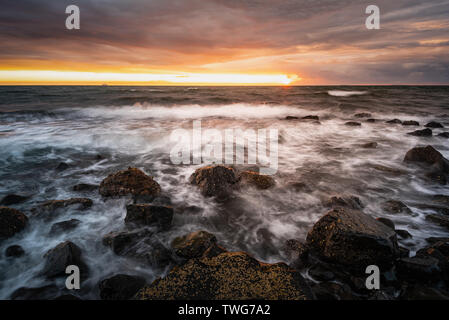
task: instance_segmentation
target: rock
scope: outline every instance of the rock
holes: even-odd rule
[[[367,119],[366,122],[370,123],[374,123],[378,121],[375,119],[369,118],[371,119]]]
[[[98,285],[100,290],[100,296],[102,300],[128,300],[132,298],[136,293],[146,285],[146,281],[143,277],[126,275],[124,274],[119,274],[110,278],[102,280]]]
[[[416,147],[408,151],[404,159],[404,162],[408,162],[414,163],[412,162],[420,163],[428,165],[442,173],[449,173],[449,161],[443,157],[443,155],[431,146],[425,147]]]
[[[143,196],[154,197],[160,194],[161,189],[159,185],[152,177],[148,176],[138,169],[134,168],[128,168],[127,170],[121,171],[110,175],[101,182],[99,190],[100,194],[105,197],[113,197],[129,195],[136,196]]]
[[[369,118],[373,116],[369,113],[357,113],[359,114],[355,114],[354,117],[357,118]]]
[[[82,253],[80,248],[76,245],[70,241],[66,241],[59,244],[54,248],[48,251],[44,256],[45,260],[45,264],[41,274],[49,278],[55,278],[61,276],[66,276],[65,271],[67,266],[72,265],[76,265],[80,270],[80,274],[82,279],[87,277],[88,268],[82,258]]]
[[[402,125],[405,126],[418,126],[420,125],[419,122],[411,120],[410,121],[406,121],[402,122]]]
[[[449,206],[449,196],[445,195],[434,195],[432,198],[433,201],[440,204]]]
[[[0,241],[11,237],[20,232],[27,226],[28,220],[27,216],[18,210],[6,207],[0,207]]]
[[[120,255],[125,255],[129,251],[132,246],[138,242],[138,240],[145,236],[141,231],[124,231],[120,232],[112,232],[107,234],[103,237],[102,241],[104,245],[110,247],[115,254]],[[152,234],[147,234],[150,236]]]
[[[41,218],[48,220],[52,218],[57,214],[59,210],[64,208],[68,208],[76,210],[85,210],[89,208],[93,205],[93,200],[86,198],[70,198],[72,199],[60,200],[52,200],[44,202],[37,206],[31,209],[32,214],[36,217]]]
[[[318,281],[330,281],[335,279],[335,274],[331,271],[321,265],[315,265],[308,270],[308,274],[314,279]]]
[[[307,120],[314,120],[319,121],[319,116],[312,115],[308,115],[308,116],[303,117],[300,119]]]
[[[53,299],[53,300],[68,301],[80,301],[83,300],[74,295],[70,294],[63,294]]]
[[[357,126],[361,126],[361,123],[352,121],[348,122],[346,122],[345,125],[348,126],[353,126],[353,127]]]
[[[57,167],[55,169],[58,171],[64,171],[68,169],[69,167],[70,166],[66,163],[63,162],[59,163]]]
[[[395,230],[395,225],[393,221],[389,219],[380,217],[381,218],[376,218],[376,220],[380,222],[386,226],[393,230]]]
[[[449,271],[449,241],[439,241],[417,251],[416,256],[422,258],[431,257],[437,259],[439,262],[439,267],[445,272],[446,278],[449,281],[447,272]]]
[[[409,135],[423,137],[431,137],[433,134],[432,130],[427,128],[428,129],[418,130],[413,132],[407,133]]]
[[[418,284],[416,285],[408,285],[404,291],[403,291],[398,299],[403,300],[422,301],[427,300],[449,300],[449,293],[441,291],[435,288]]]
[[[386,213],[393,214],[398,214],[402,213],[412,215],[413,213],[411,209],[402,202],[401,201],[393,200],[389,200],[385,202],[384,202],[381,207]]]
[[[324,203],[325,206],[329,208],[337,208],[341,207],[343,208],[358,209],[362,209],[364,206],[360,199],[358,197],[350,195],[348,195],[350,196],[345,195],[341,196],[335,196],[331,197],[328,201]]]
[[[291,269],[283,263],[275,264],[269,264],[261,263],[243,252],[227,252],[211,258],[191,259],[181,266],[176,267],[164,278],[155,280],[151,285],[145,287],[137,293],[135,299],[148,300],[270,300],[301,300],[312,299],[313,295],[299,272]]]
[[[252,171],[244,171],[240,173],[240,182],[243,184],[251,185],[261,190],[268,189],[274,186],[275,184],[275,180],[270,176],[266,175],[262,175],[256,172]]]
[[[299,117],[293,116],[288,116],[284,119],[287,120],[299,120]]]
[[[131,204],[126,207],[127,213],[125,218],[125,222],[128,226],[133,225],[145,225],[149,226],[154,225],[163,230],[167,230],[171,225],[172,220],[174,211],[172,207],[166,206],[160,206],[148,204]]]
[[[15,258],[23,256],[25,253],[24,249],[21,246],[17,245],[14,245],[10,246],[6,249],[5,254],[6,257],[13,257]]]
[[[402,247],[400,245],[399,249],[400,253],[400,258],[409,258],[410,254],[410,250],[408,248]]]
[[[426,281],[432,279],[438,279],[440,272],[439,263],[438,259],[431,257],[418,257],[417,256],[410,258],[404,258],[400,259],[396,265],[398,274],[401,279],[409,279],[413,281]]]
[[[386,173],[387,173],[393,176],[398,176],[406,174],[406,172],[402,170],[381,165],[372,165],[372,167],[376,170]]]
[[[445,237],[430,237],[425,239],[428,243],[433,244],[435,244],[439,242],[449,242],[449,238]]]
[[[439,137],[445,138],[449,138],[449,132],[444,132],[437,135]]]
[[[441,215],[434,214],[430,214],[425,216],[426,220],[433,222],[439,225],[448,229],[449,229],[449,217]]]
[[[0,205],[7,206],[22,203],[26,201],[26,200],[30,198],[29,196],[23,196],[14,194],[11,194],[7,195],[1,200]]]
[[[351,288],[347,285],[334,282],[321,282],[323,283],[314,284],[311,289],[317,300],[331,301],[342,300],[358,300],[360,299],[357,295],[352,292]]]
[[[224,199],[228,197],[232,191],[238,188],[237,184],[238,180],[237,174],[233,168],[220,165],[215,166],[208,166],[200,168],[195,171],[190,178],[191,184],[197,185],[200,189],[203,196],[210,197],[216,197],[220,199]]]
[[[402,124],[402,121],[398,119],[394,119],[392,120],[386,121],[386,123],[391,124]]]
[[[48,285],[42,287],[32,288],[22,287],[16,290],[11,294],[10,299],[13,300],[45,300],[54,299],[58,294],[60,290],[57,286],[53,285]]]
[[[64,232],[70,231],[76,228],[81,222],[81,221],[76,219],[72,219],[70,220],[64,221],[53,224],[50,230],[49,234],[52,235],[56,235],[60,234]]]
[[[95,191],[99,189],[99,186],[97,185],[87,184],[81,183],[83,184],[78,184],[73,186],[73,191],[82,192],[88,192]]]
[[[397,239],[395,231],[360,211],[342,208],[338,208],[330,211],[318,221],[308,233],[306,243],[312,252],[327,261],[354,268],[365,267],[372,264],[380,266],[390,265],[399,254]]]
[[[406,230],[397,229],[396,232],[397,235],[402,239],[409,239],[414,237]]]
[[[371,142],[369,143],[364,144],[363,143],[362,148],[369,149],[373,149],[377,148],[378,144],[377,142]]]
[[[287,257],[288,261],[290,261],[293,268],[302,268],[305,264],[307,257],[308,249],[305,244],[301,241],[295,239],[291,239],[286,241],[282,249],[282,250]]]
[[[441,124],[437,122],[432,121],[425,125],[426,128],[443,128],[445,127]]]
[[[172,242],[171,246],[175,252],[177,256],[187,259],[196,258],[202,256],[206,250],[217,242],[216,237],[212,234],[205,231],[197,231],[184,236],[175,238]]]

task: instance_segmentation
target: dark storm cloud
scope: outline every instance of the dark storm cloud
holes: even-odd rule
[[[1,4],[0,19],[1,60],[14,59],[33,59],[62,60],[111,65],[165,66],[180,65],[201,69],[204,64],[223,63],[222,68],[236,60],[269,56],[280,56],[279,61],[273,62],[285,72],[307,72],[311,74],[325,74],[328,79],[343,82],[349,75],[358,82],[370,83],[373,78],[388,82],[407,77],[421,83],[449,82],[448,63],[446,57],[448,53],[449,1],[445,0],[420,1],[414,0],[387,1],[333,0],[135,0],[73,0],[69,1],[41,0],[3,0]],[[316,50],[317,54],[337,57],[348,47],[352,48],[351,58],[335,65],[315,66],[298,62],[294,59],[282,59],[286,55],[293,55]],[[71,4],[79,5],[81,12],[81,30],[73,32],[65,29],[65,7]],[[381,8],[381,31],[370,31],[365,28],[365,8],[372,3]],[[413,63],[420,67],[404,69],[403,65]],[[379,50],[379,57],[372,57]],[[348,66],[352,66],[352,71],[348,71]],[[359,49],[359,54],[352,52]]]

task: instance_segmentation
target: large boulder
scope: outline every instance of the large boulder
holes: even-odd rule
[[[233,168],[220,165],[214,166],[208,166],[197,169],[191,176],[190,179],[191,184],[197,185],[204,196],[208,197],[227,198],[234,189],[238,188],[237,184],[239,180],[236,172]]]
[[[5,255],[6,257],[17,258],[23,256],[25,253],[24,249],[19,245],[11,245],[13,246],[9,246],[5,251]]]
[[[80,270],[80,274],[82,279],[86,279],[88,270],[87,266],[82,258],[82,254],[81,250],[78,246],[68,240],[59,244],[54,248],[48,251],[44,256],[45,260],[45,264],[41,274],[51,279],[57,277],[66,275],[65,271],[68,265],[73,265],[77,266]]]
[[[77,228],[81,221],[77,219],[70,219],[72,220],[63,221],[53,224],[50,230],[49,235],[54,236]]]
[[[148,176],[140,170],[136,168],[128,168],[127,170],[121,171],[110,175],[101,182],[99,190],[100,194],[105,197],[113,197],[129,195],[136,197],[154,197],[160,194],[161,190],[160,186],[152,177]]]
[[[30,198],[29,196],[25,196],[13,194],[8,194],[10,195],[6,195],[0,202],[0,205],[7,206],[21,203],[29,199]]]
[[[244,171],[240,173],[240,182],[245,185],[250,185],[256,187],[256,188],[261,190],[268,189],[274,186],[275,185],[275,181],[271,176],[267,175],[262,175],[256,172],[252,171]]]
[[[18,210],[6,207],[0,207],[0,241],[11,237],[25,228],[28,222],[27,216]]]
[[[260,262],[243,252],[226,252],[217,256],[198,259],[191,259],[181,266],[176,267],[164,278],[155,280],[151,285],[145,287],[136,294],[136,299],[147,300],[263,300],[300,300],[313,299],[310,290],[299,272],[290,268],[285,264],[266,264]]]
[[[102,300],[128,300],[132,298],[140,289],[146,285],[146,281],[143,277],[126,275],[124,274],[119,274],[110,278],[102,280],[98,285],[100,290],[100,296]]]
[[[161,229],[166,230],[170,227],[173,217],[173,208],[169,206],[160,206],[148,204],[131,204],[126,207],[127,213],[125,219],[125,223],[128,225],[149,225],[147,226],[155,225]]]
[[[431,167],[432,168],[445,173],[449,173],[449,161],[439,152],[430,145],[425,147],[416,147],[408,151],[404,159],[404,162],[413,163],[420,163]]]
[[[306,243],[312,253],[330,262],[357,269],[361,268],[365,268],[369,265],[376,265],[380,266],[391,265],[399,253],[396,234],[394,230],[377,221],[373,218],[360,211],[343,208],[337,208],[330,211],[318,221],[308,233]]]
[[[413,213],[411,209],[406,205],[402,202],[397,200],[388,200],[382,204],[382,209],[386,212],[390,214],[398,214],[402,213],[412,215]]]
[[[54,218],[64,210],[61,209],[81,210],[85,210],[89,208],[93,205],[93,200],[86,198],[69,198],[71,199],[57,200],[52,200],[46,201],[31,209],[31,212],[34,217],[41,218],[47,220]]]
[[[202,256],[207,249],[214,245],[217,241],[216,237],[212,234],[205,231],[197,231],[184,236],[178,237],[173,240],[171,245],[175,253],[180,257],[188,259],[192,258],[196,258]]]

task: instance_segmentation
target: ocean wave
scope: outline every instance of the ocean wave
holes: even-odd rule
[[[347,97],[357,95],[363,95],[369,93],[366,91],[350,91],[334,90],[330,90],[329,92],[328,90],[328,95],[332,96],[341,97]]]

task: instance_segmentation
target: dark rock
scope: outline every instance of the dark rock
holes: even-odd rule
[[[58,294],[60,290],[57,286],[53,285],[42,286],[44,287],[33,288],[21,287],[13,292],[10,297],[11,300],[47,300],[54,299]]]
[[[434,195],[432,198],[435,202],[440,204],[447,205],[449,206],[449,196],[445,195]]]
[[[69,167],[70,166],[66,163],[62,162],[61,163],[60,162],[56,168],[57,171],[63,171],[68,169]]]
[[[308,116],[303,117],[300,119],[307,120],[314,120],[319,121],[319,116],[312,115],[308,115]]]
[[[394,119],[392,120],[386,121],[386,123],[391,124],[402,124],[402,121],[398,119]]]
[[[429,123],[425,125],[425,127],[430,128],[443,128],[445,127],[441,124],[437,122],[432,121],[434,122],[429,122]]]
[[[398,176],[406,174],[406,172],[402,170],[394,168],[387,167],[382,165],[373,165],[372,167],[376,170],[389,174],[393,176]]]
[[[36,217],[41,218],[48,220],[55,217],[60,210],[64,208],[68,208],[76,210],[85,210],[89,208],[93,205],[93,200],[86,198],[70,198],[72,199],[60,200],[52,200],[44,202],[35,207],[31,209],[32,214]]]
[[[113,197],[129,195],[136,196],[149,196],[154,197],[160,194],[161,190],[159,185],[152,177],[148,176],[138,169],[134,168],[128,168],[127,170],[121,171],[110,175],[101,182],[99,190],[100,194],[105,197]]]
[[[247,300],[301,300],[312,299],[313,295],[299,272],[292,269],[283,263],[275,264],[269,264],[261,263],[243,252],[226,252],[212,258],[190,259],[186,263],[171,270],[165,278],[155,280],[151,285],[145,287],[137,293],[135,298],[143,300]]]
[[[410,121],[406,121],[402,122],[402,125],[405,126],[418,126],[420,125],[419,122],[411,120]]]
[[[430,214],[425,216],[426,220],[433,222],[439,225],[448,229],[449,229],[449,217],[441,215],[434,214]]]
[[[367,119],[366,122],[370,123],[374,123],[378,121],[375,119],[369,118],[371,119]]]
[[[331,301],[340,300],[361,300],[351,289],[348,285],[334,282],[321,282],[323,283],[314,284],[311,289],[317,300]]]
[[[73,187],[73,191],[82,192],[88,192],[95,191],[99,189],[99,186],[97,185],[87,184],[81,183],[83,184],[78,184],[74,186]]]
[[[361,126],[362,124],[358,122],[350,121],[351,122],[346,122],[345,125],[348,126],[353,126],[353,127],[357,126]]]
[[[7,195],[1,200],[0,205],[8,206],[25,202],[25,201],[31,197],[27,196],[23,196],[14,194],[10,194],[8,195]]]
[[[449,300],[449,293],[436,289],[436,288],[418,284],[413,285],[408,285],[405,290],[404,289],[399,298],[401,300],[423,301],[424,300]]]
[[[143,277],[126,275],[124,274],[119,274],[110,278],[102,280],[98,285],[100,290],[100,296],[102,300],[128,300],[132,298],[136,293],[146,285],[146,281]]]
[[[369,143],[364,144],[363,143],[362,148],[369,149],[373,149],[377,148],[378,144],[377,142],[371,142]]]
[[[414,163],[412,162],[420,163],[428,165],[442,173],[449,173],[449,161],[443,157],[443,155],[431,146],[425,147],[416,147],[408,151],[404,159],[404,162],[409,162]]]
[[[203,212],[204,210],[203,208],[196,206],[192,205],[194,206],[190,206],[178,207],[177,209],[177,213],[179,213],[189,215],[195,215]]]
[[[121,232],[112,232],[107,234],[103,237],[102,241],[104,245],[110,247],[115,254],[120,255],[125,255],[131,248],[134,245],[143,237],[146,235],[139,231],[123,231]],[[152,234],[148,234],[149,236]]]
[[[439,137],[445,138],[449,138],[449,132],[444,132],[437,135]]]
[[[399,246],[401,247],[399,247],[400,254],[400,258],[409,258],[410,254],[410,250],[404,247]]]
[[[305,244],[301,241],[295,239],[291,239],[286,241],[282,249],[282,250],[287,257],[288,261],[290,261],[292,266],[295,268],[301,268],[305,265],[307,257],[308,249]]]
[[[188,259],[195,258],[202,256],[206,250],[217,242],[216,237],[212,234],[205,231],[197,231],[184,236],[175,238],[172,242],[171,246],[177,255],[180,257]]]
[[[284,119],[287,120],[299,120],[299,117],[293,116],[288,116]]]
[[[449,242],[449,238],[445,237],[430,237],[425,239],[428,243],[433,244],[435,244],[439,242]]]
[[[56,235],[75,229],[81,222],[81,221],[76,219],[72,219],[70,220],[64,221],[53,224],[50,230],[49,234],[52,235]]]
[[[413,237],[407,230],[397,229],[396,232],[399,237],[403,239],[406,239],[413,238]]]
[[[22,231],[26,226],[28,222],[27,216],[18,210],[6,207],[0,207],[0,241],[9,238]]]
[[[433,134],[432,130],[427,128],[428,129],[418,130],[413,132],[407,133],[409,135],[423,137],[431,137]]]
[[[369,113],[357,113],[359,114],[355,114],[354,117],[357,118],[370,118],[372,115]]]
[[[191,184],[197,185],[200,189],[203,196],[210,197],[215,197],[222,199],[229,197],[230,193],[234,190],[238,188],[237,184],[238,180],[237,174],[233,168],[220,165],[216,166],[208,166],[200,168],[195,171],[190,178]]]
[[[145,225],[149,226],[154,225],[158,227],[163,230],[167,230],[171,225],[172,220],[174,211],[172,207],[166,206],[160,206],[149,204],[131,204],[126,207],[127,213],[125,219],[125,223],[128,225]]]
[[[80,248],[76,245],[69,241],[61,243],[54,248],[50,250],[44,255],[45,261],[45,265],[41,273],[41,274],[46,276],[48,278],[55,278],[61,276],[66,276],[65,271],[68,265],[76,265],[80,270],[80,274],[82,279],[87,277],[88,268],[82,258],[82,253]]]
[[[24,249],[21,246],[17,245],[14,245],[10,246],[6,249],[5,254],[6,257],[13,257],[15,258],[23,256],[25,253]]]
[[[335,274],[331,271],[325,268],[321,265],[317,265],[312,267],[308,270],[308,274],[314,279],[318,281],[330,281],[335,279]]]
[[[74,295],[70,294],[63,294],[53,299],[53,300],[66,301],[81,301],[82,299]]]
[[[339,207],[352,209],[356,209],[358,210],[363,208],[364,206],[360,199],[358,197],[350,195],[349,196],[345,195],[341,196],[334,196],[324,203],[325,206],[329,208],[339,208]]]
[[[243,184],[251,185],[261,190],[268,189],[274,186],[275,184],[275,180],[270,176],[266,175],[262,175],[256,172],[252,171],[244,171],[239,174],[240,179],[240,182]]]
[[[401,279],[409,279],[413,281],[425,281],[438,278],[441,270],[440,271],[439,263],[438,259],[431,257],[418,257],[417,256],[410,258],[404,258],[400,259],[396,265],[398,274]]]
[[[386,266],[390,265],[399,254],[396,234],[394,230],[386,226],[360,211],[341,208],[337,208],[330,211],[318,221],[308,233],[306,243],[312,252],[327,261],[352,268],[357,268],[370,265]]]
[[[395,226],[393,221],[389,219],[381,217],[380,218],[376,218],[376,220],[380,222],[386,226],[393,230],[395,230]]]
[[[393,214],[398,214],[402,213],[412,215],[413,213],[411,209],[402,202],[400,201],[394,200],[391,200],[387,201],[382,204],[382,208],[386,213]]]

